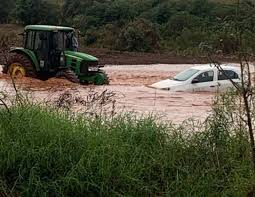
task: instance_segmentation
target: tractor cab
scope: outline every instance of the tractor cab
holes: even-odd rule
[[[60,68],[65,67],[65,55],[64,53],[66,50],[71,51],[78,51],[78,48],[75,48],[75,44],[74,41],[77,40],[74,36],[74,28],[64,27],[38,26],[26,26],[24,34],[24,48],[29,50],[34,51],[36,57],[39,63],[40,68],[41,72],[56,72]]]
[[[46,78],[53,76],[68,78],[70,81],[84,83],[92,83],[100,85],[108,83],[108,77],[100,68],[97,58],[84,53],[78,52],[78,40],[75,34],[74,28],[57,26],[39,25],[30,25],[25,27],[23,36],[24,36],[23,47],[15,47],[10,52],[12,56],[3,71],[13,76],[20,75],[31,77]]]

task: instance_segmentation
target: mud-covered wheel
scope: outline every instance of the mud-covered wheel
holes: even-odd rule
[[[56,77],[60,78],[64,78],[74,83],[80,83],[80,81],[78,77],[74,72],[75,71],[73,71],[69,69],[65,70],[62,70],[57,73]]]
[[[104,74],[105,78],[104,84],[109,85],[110,84],[110,80],[108,75],[107,75],[105,71],[100,70],[101,73]]]
[[[101,70],[97,73],[96,72],[97,77],[96,75],[95,82],[94,81],[95,85],[109,85],[109,78],[107,74],[106,75],[105,71]]]
[[[33,64],[30,59],[25,56],[21,54],[12,54],[9,59],[7,65],[6,64],[3,68],[3,73],[8,74],[13,77],[15,78],[32,77],[36,77],[36,72],[34,68]]]

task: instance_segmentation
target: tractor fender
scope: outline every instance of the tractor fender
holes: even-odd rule
[[[40,69],[38,61],[34,52],[30,50],[22,48],[16,47],[14,48],[10,48],[12,49],[8,52],[11,53],[16,53],[24,55],[30,59],[33,64],[34,67],[36,71],[40,71]]]

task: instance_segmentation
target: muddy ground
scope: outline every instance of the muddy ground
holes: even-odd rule
[[[80,51],[94,56],[99,59],[99,64],[104,66],[111,65],[139,65],[144,64],[148,65],[153,64],[189,64],[206,63],[210,62],[208,58],[204,56],[187,56],[177,55],[172,53],[160,52],[149,53],[133,52],[128,52],[118,51],[102,48],[95,48],[87,47],[85,48],[80,48]],[[230,56],[217,56],[213,59],[222,62],[238,62],[237,58]],[[6,53],[2,53],[2,48],[0,48],[0,64],[5,64],[6,60],[5,56],[9,55]],[[17,46],[21,46],[21,44],[13,44],[12,47]],[[8,52],[10,46],[4,51]],[[20,39],[17,43],[21,43]]]
[[[204,120],[210,112],[213,95],[212,93],[194,93],[172,92],[152,89],[145,86],[163,79],[174,76],[178,72],[194,65],[188,64],[171,64],[173,65],[160,64],[156,65],[139,65],[107,66],[103,69],[108,73],[111,81],[110,85],[104,86],[85,86],[74,84],[66,80],[53,78],[46,81],[42,81],[28,78],[16,81],[18,88],[32,92],[34,96],[37,100],[43,101],[46,99],[53,99],[67,91],[68,91],[70,95],[76,95],[82,98],[86,98],[91,90],[99,94],[107,90],[109,92],[114,95],[114,100],[117,100],[114,104],[114,111],[118,112],[131,112],[139,115],[152,113],[158,116],[163,120],[172,121],[175,123],[179,123],[187,119],[192,118],[200,120]],[[11,82],[10,78],[8,76],[1,74],[0,77],[2,84],[1,90],[10,86]]]
[[[156,51],[152,53],[131,52],[127,52],[112,50],[101,48],[90,48],[85,48],[79,49],[83,52],[90,54],[99,58],[101,64],[104,65],[125,65],[156,64],[191,64],[204,63],[208,63],[209,61],[208,57],[199,55],[188,56],[180,55],[174,53],[168,52]],[[238,59],[236,57],[229,55],[228,56],[224,55],[215,55],[212,59],[222,62],[238,62]]]

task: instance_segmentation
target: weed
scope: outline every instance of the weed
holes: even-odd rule
[[[249,190],[252,184],[252,165],[249,152],[249,142],[246,134],[242,132],[243,127],[237,128],[229,122],[229,118],[216,107],[218,102],[216,102],[213,115],[209,118],[204,126],[192,123],[179,126],[175,126],[157,123],[151,117],[143,118],[137,118],[128,114],[116,116],[111,119],[79,115],[75,118],[67,114],[46,106],[24,104],[10,106],[11,116],[7,116],[8,112],[4,108],[0,110],[0,188],[2,192],[17,193],[23,196],[156,196],[204,196],[209,194],[213,196],[224,195],[230,196],[237,195],[245,195]]]

